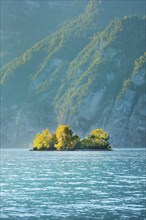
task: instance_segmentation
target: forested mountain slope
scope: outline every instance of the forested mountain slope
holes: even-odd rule
[[[105,9],[104,2],[90,1],[84,11],[78,16],[68,21],[57,31],[37,43],[25,52],[25,53],[3,67],[1,71],[1,100],[2,144],[6,146],[11,143],[12,147],[16,147],[23,144],[25,146],[30,142],[36,133],[47,127],[52,128],[53,132],[57,125],[62,123],[68,124],[83,137],[91,130],[97,127],[101,127],[109,132],[111,138],[111,143],[117,147],[141,147],[145,146],[145,137],[146,133],[145,120],[146,113],[145,108],[145,65],[146,61],[145,46],[145,23],[146,19],[142,16],[132,15],[114,19],[110,22],[110,15],[108,24],[100,22],[101,28],[97,25],[99,17],[100,11],[99,5]]]

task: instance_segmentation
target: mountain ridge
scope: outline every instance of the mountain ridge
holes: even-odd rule
[[[5,142],[9,143],[10,139],[14,139],[12,144],[16,145],[24,143],[24,145],[31,141],[35,134],[47,127],[52,127],[52,132],[57,124],[63,123],[71,125],[74,131],[79,133],[83,137],[91,130],[97,127],[101,127],[109,132],[111,136],[111,143],[116,147],[125,147],[126,143],[129,147],[137,146],[144,147],[146,130],[144,122],[146,113],[142,109],[145,102],[145,66],[146,60],[145,53],[145,35],[144,30],[145,22],[145,18],[140,16],[126,16],[113,20],[100,32],[95,24],[98,17],[99,9],[99,2],[92,2],[88,3],[86,10],[78,17],[64,24],[58,31],[34,45],[21,56],[5,66],[2,70],[1,75],[1,94],[2,112],[1,116],[3,131],[1,135],[3,146]],[[136,131],[136,123],[138,129]],[[121,133],[123,137],[121,140]]]

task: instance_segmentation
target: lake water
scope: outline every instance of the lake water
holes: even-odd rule
[[[146,151],[143,149],[120,149],[109,152],[86,151],[66,152],[32,152],[27,150],[14,150],[1,150],[1,219],[20,220],[18,219],[31,220],[39,219],[42,220],[95,220],[114,220],[119,219],[142,220],[146,219],[145,195],[146,177],[145,169]]]

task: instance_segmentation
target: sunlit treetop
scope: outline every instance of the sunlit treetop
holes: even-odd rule
[[[112,148],[111,147],[108,141],[109,137],[108,133],[104,131],[100,128],[94,130],[84,139],[82,141],[78,135],[73,135],[73,132],[69,125],[59,125],[57,129],[56,130],[55,134],[53,134],[48,130],[50,129],[45,129],[41,134],[37,134],[33,142],[34,151],[35,150],[59,150],[57,151],[66,150],[86,149],[104,149],[108,150]]]

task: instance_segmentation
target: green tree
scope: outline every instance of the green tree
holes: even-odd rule
[[[92,131],[91,132],[81,143],[83,149],[85,146],[85,148],[94,149],[106,149],[110,148],[109,141],[108,143],[109,136],[107,132],[103,131],[104,130],[99,128],[97,129],[96,129]]]

